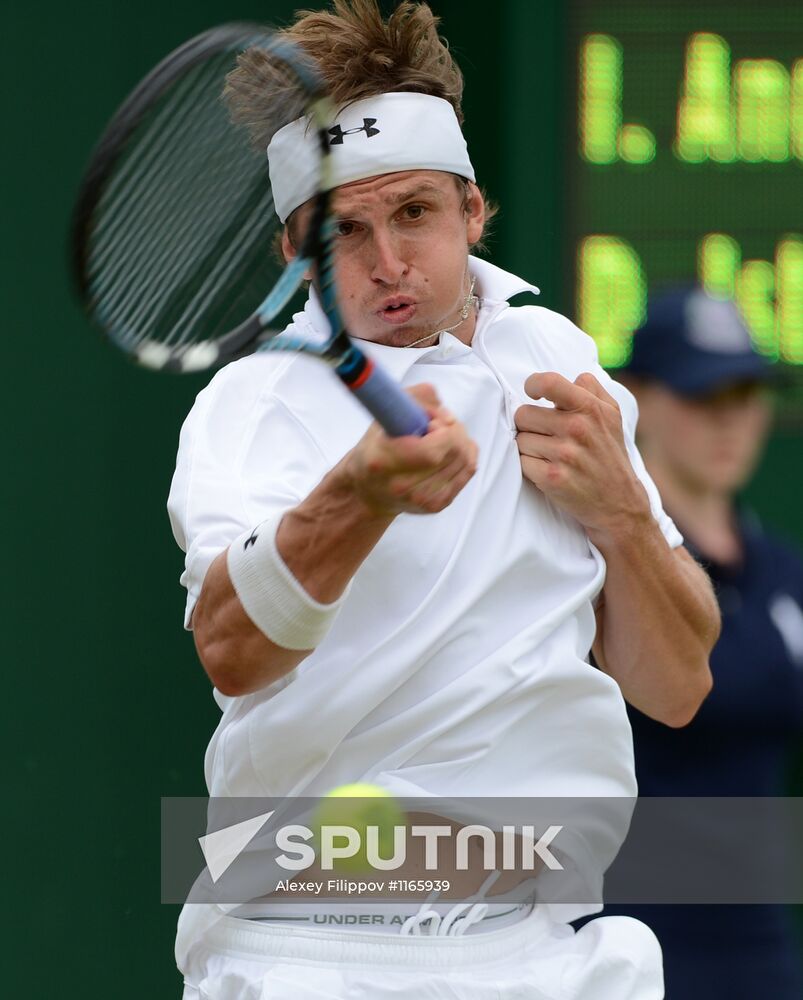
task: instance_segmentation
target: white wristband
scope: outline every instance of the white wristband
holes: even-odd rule
[[[227,557],[227,566],[230,579],[248,617],[271,641],[284,648],[296,650],[308,650],[316,648],[327,633],[350,589],[351,583],[334,603],[322,604],[311,597],[290,571],[280,556],[275,543],[275,538],[284,510],[241,535],[229,546]]]

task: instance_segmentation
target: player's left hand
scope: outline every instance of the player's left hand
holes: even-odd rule
[[[555,406],[524,404],[516,412],[517,441],[524,476],[558,506],[574,517],[584,526],[592,541],[602,541],[618,530],[626,530],[632,518],[650,515],[649,501],[645,490],[632,468],[625,443],[620,409],[617,402],[591,373],[584,373],[572,382],[556,372],[537,372],[528,377],[524,387],[528,397],[550,400]]]

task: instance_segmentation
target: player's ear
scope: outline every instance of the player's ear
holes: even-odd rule
[[[289,228],[286,224],[282,230],[281,243],[281,250],[286,263],[288,263],[296,257],[298,252],[289,233]],[[307,270],[304,274],[304,280],[308,281],[312,281],[312,270]]]
[[[465,209],[467,229],[467,239],[470,247],[479,242],[482,237],[486,215],[486,211],[484,199],[480,190],[474,182],[468,182]]]
[[[296,257],[297,253],[296,249],[292,242],[288,232],[288,227],[285,225],[282,232],[281,241],[281,248],[284,259],[288,263]]]

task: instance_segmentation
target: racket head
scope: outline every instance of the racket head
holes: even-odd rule
[[[245,22],[222,25],[200,34],[173,51],[139,83],[113,117],[92,154],[75,203],[70,240],[74,282],[85,311],[120,350],[147,367],[171,371],[199,370],[222,364],[253,350],[257,343],[285,325],[295,290],[302,284],[304,268],[297,263],[285,273],[273,247],[280,224],[274,211],[264,148],[253,148],[247,129],[233,123],[223,98],[224,82],[245,49],[263,49],[275,71],[277,92],[269,107],[277,128],[311,112],[322,126],[329,109],[316,67],[300,48],[260,25]],[[324,219],[329,194],[321,190],[314,215]],[[265,293],[281,283],[282,291],[266,311]]]

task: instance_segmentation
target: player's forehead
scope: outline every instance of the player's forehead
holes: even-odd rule
[[[376,205],[392,207],[407,201],[411,198],[428,196],[440,199],[444,199],[456,194],[454,175],[441,171],[421,169],[383,174],[337,186],[333,193],[332,202],[335,212],[341,214]]]

